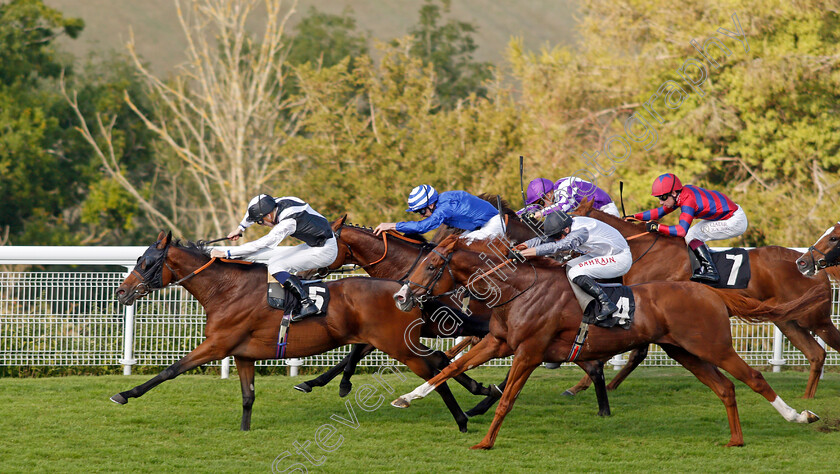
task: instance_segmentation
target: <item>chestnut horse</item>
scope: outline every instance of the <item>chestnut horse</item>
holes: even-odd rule
[[[269,307],[266,300],[266,267],[261,264],[249,264],[211,260],[203,247],[173,243],[170,234],[161,233],[157,241],[148,248],[131,273],[118,288],[116,295],[121,304],[129,305],[152,291],[174,284],[180,284],[196,298],[206,311],[205,340],[188,354],[145,383],[110,397],[113,402],[124,404],[131,398],[139,397],[159,384],[198,366],[233,355],[240,379],[243,402],[242,430],[250,430],[251,411],[254,400],[254,361],[278,358],[278,335],[284,312]],[[346,344],[369,343],[404,364],[418,376],[428,380],[434,373],[435,354],[420,356],[410,347],[426,349],[419,341],[420,330],[411,324],[422,316],[419,310],[404,314],[394,308],[392,294],[399,289],[399,282],[358,276],[327,283],[331,297],[325,317],[311,317],[292,324],[289,328],[284,357],[291,358],[320,354]],[[467,428],[467,419],[447,386],[441,386],[439,392],[463,433]]]
[[[505,263],[487,261],[487,242],[467,243],[450,236],[423,259],[394,298],[402,310],[410,310],[415,300],[414,290],[422,299],[445,293],[462,284],[475,293],[488,294],[490,286],[496,302],[488,335],[475,347],[420,387],[392,402],[395,407],[408,407],[412,400],[423,397],[448,378],[494,358],[514,355],[509,380],[487,434],[473,449],[488,449],[493,446],[501,424],[532,371],[543,361],[566,362],[582,319],[580,307],[574,296],[562,265],[549,259],[537,259],[503,269],[504,275],[487,270],[486,265]],[[824,286],[816,286],[796,301],[775,305],[692,282],[652,282],[631,287],[635,300],[635,318],[628,330],[591,327],[589,337],[579,353],[580,360],[595,360],[655,342],[716,393],[725,405],[732,436],[727,446],[739,446],[744,444],[736,403],[733,383],[717,369],[721,367],[766,398],[786,420],[801,423],[817,421],[818,417],[809,411],[798,413],[782,401],[758,371],[749,367],[732,348],[729,315],[737,315],[742,318],[781,321],[796,307],[806,308],[821,305],[828,291]]]
[[[347,264],[357,265],[363,268],[373,277],[404,280],[418,263],[434,246],[423,241],[417,236],[408,237],[397,234],[386,233],[376,236],[371,228],[346,224],[346,215],[331,223],[338,240],[338,253],[335,261],[324,270],[335,270]],[[455,334],[440,328],[441,321],[432,322],[425,318],[422,330],[422,337],[472,336],[443,354],[447,360],[453,358],[464,346],[477,343],[489,330],[490,309],[482,302],[476,299],[471,299],[468,306],[472,316],[461,321]],[[300,383],[294,388],[308,393],[315,387],[324,386],[339,373],[343,373],[339,388],[339,396],[346,396],[352,388],[351,378],[359,361],[373,350],[373,346],[366,344],[357,344],[339,364],[314,379]],[[599,406],[599,415],[610,415],[610,410],[606,394],[602,361],[592,363],[586,362],[580,365],[588,375],[589,381],[593,376],[596,381],[596,394]],[[520,242],[536,235],[534,230],[518,219],[506,206],[503,210],[509,217],[506,229],[512,242]],[[488,397],[466,413],[470,417],[485,413],[499,398],[506,382],[497,385],[491,385]],[[475,384],[467,387],[475,395],[482,385],[466,377],[461,383]],[[436,239],[443,239],[442,235],[449,235],[452,231],[448,229],[436,234]],[[493,251],[504,255],[508,250],[500,246]],[[447,304],[461,306],[453,297]]]
[[[836,266],[840,264],[840,221],[828,229],[827,229],[814,245],[808,248],[808,251],[796,260],[797,267],[802,274],[809,277],[813,276],[819,271],[826,268],[830,275],[836,279],[840,279],[840,272]]]
[[[595,218],[612,226],[628,239],[634,262],[629,272],[623,276],[626,285],[654,281],[687,281],[692,273],[684,238],[646,233],[643,224],[629,222],[592,208],[592,203],[585,199],[574,213]],[[748,288],[739,290],[731,289],[725,290],[762,301],[791,302],[814,287],[822,287],[830,291],[831,283],[825,272],[815,277],[804,276],[797,270],[800,253],[781,246],[767,246],[749,250],[751,277]],[[811,307],[806,310],[795,310],[789,320],[773,322],[781,331],[806,357],[810,364],[809,378],[803,398],[813,398],[815,394],[827,353],[811,335],[812,331],[821,337],[829,346],[840,352],[840,332],[831,320],[831,292],[825,291],[826,297],[822,304]],[[647,347],[640,347],[630,354],[629,361],[607,386],[608,390],[614,390],[647,356]],[[586,375],[577,385],[567,390],[564,394],[574,394],[588,387],[590,382]],[[837,268],[829,270],[835,278],[840,276]]]

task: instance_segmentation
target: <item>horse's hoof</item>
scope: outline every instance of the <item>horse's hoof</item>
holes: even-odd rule
[[[110,400],[118,404],[123,405],[127,403],[127,399],[120,393],[119,393],[109,398],[111,399]]]
[[[820,420],[820,417],[814,413],[808,410],[805,410],[802,414],[806,416],[807,423],[812,423],[817,421]]]
[[[391,406],[398,408],[406,408],[410,407],[410,402],[402,397],[399,398],[391,402]]]
[[[460,425],[459,428],[459,429],[461,433],[467,433],[468,431],[468,429],[466,423],[464,425]]]
[[[742,441],[731,441],[724,446],[726,447],[742,447],[744,446],[744,442]]]
[[[575,393],[569,390],[564,390],[566,391],[562,392],[561,396],[570,397],[574,397],[575,395]]]
[[[340,384],[339,389],[339,393],[340,397],[344,398],[345,397],[351,392],[352,388],[352,383],[347,383],[349,384]]]
[[[309,382],[304,382],[294,386],[295,389],[305,393],[309,393],[312,391],[312,387],[307,383]]]
[[[484,450],[488,450],[492,449],[493,446],[489,444],[482,442],[471,447],[470,449],[477,450],[479,449]]]

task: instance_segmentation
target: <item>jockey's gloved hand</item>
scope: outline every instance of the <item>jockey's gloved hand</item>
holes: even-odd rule
[[[645,227],[647,231],[653,233],[658,232],[659,224],[659,223],[654,221],[650,221],[645,223]]]
[[[508,253],[507,258],[511,260],[516,260],[523,261],[525,260],[524,256],[520,253],[520,251],[515,248],[511,248]]]

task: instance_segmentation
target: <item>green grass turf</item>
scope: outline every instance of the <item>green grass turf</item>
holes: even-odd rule
[[[783,399],[799,411],[810,408],[824,419],[808,426],[785,422],[765,399],[735,380],[746,447],[723,448],[730,436],[724,408],[714,393],[682,369],[639,369],[611,397],[612,417],[598,418],[594,391],[590,390],[568,399],[559,394],[579,379],[581,371],[565,367],[554,371],[536,369],[503,426],[493,451],[469,451],[487,432],[493,414],[471,419],[469,433],[461,434],[439,397],[435,394],[403,411],[388,406],[388,402],[417,385],[420,379],[410,373],[404,382],[392,374],[384,378],[397,393],[385,394],[384,404],[370,412],[362,410],[354,396],[365,383],[385,392],[372,375],[355,376],[353,394],[340,400],[337,383],[305,394],[291,388],[304,377],[258,376],[251,432],[240,432],[241,397],[237,378],[226,380],[206,375],[186,375],[165,383],[122,407],[109,401],[111,395],[147,380],[147,376],[79,376],[31,379],[0,378],[0,433],[0,472],[36,471],[185,472],[266,472],[286,450],[292,455],[274,465],[281,471],[300,461],[312,472],[396,471],[401,472],[509,472],[530,471],[669,472],[673,471],[734,472],[837,472],[840,450],[840,373],[827,373],[814,400],[801,400],[807,374],[800,372],[765,373],[766,378]],[[320,427],[331,424],[337,431],[324,445],[342,443],[329,453],[313,443]],[[470,372],[483,383],[502,380],[505,370],[482,368]],[[294,443],[310,441],[309,452],[322,464],[316,467],[295,451]],[[358,424],[355,429],[330,419],[332,414],[349,418],[346,402],[352,405]],[[458,386],[452,386],[465,411],[479,400]]]

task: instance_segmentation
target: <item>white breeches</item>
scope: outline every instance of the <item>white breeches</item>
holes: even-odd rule
[[[745,213],[740,206],[729,219],[716,221],[701,220],[690,228],[686,234],[685,239],[687,244],[694,240],[698,240],[705,242],[712,240],[720,240],[737,237],[743,234],[746,230],[748,226],[748,221]]]
[[[607,213],[616,217],[620,217],[619,211],[617,207],[614,202],[613,204],[612,202],[607,204],[600,208],[600,211]]]
[[[567,263],[567,271],[569,279],[572,280],[577,276],[582,275],[586,275],[596,279],[607,279],[620,277],[627,273],[631,267],[632,263],[632,255],[630,249],[628,248],[615,255],[594,257],[587,255],[575,258]]]
[[[247,260],[268,258],[268,271],[271,275],[281,271],[294,273],[328,266],[334,262],[337,256],[338,245],[334,237],[327,240],[323,247],[312,247],[304,243],[293,247],[277,247],[262,250],[249,255]]]
[[[504,231],[503,227],[503,223],[499,215],[496,215],[489,220],[480,228],[466,233],[462,236],[470,241],[475,240],[480,240],[503,235]]]

